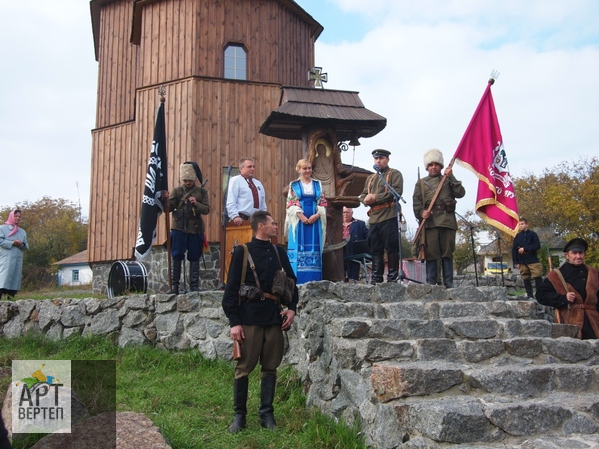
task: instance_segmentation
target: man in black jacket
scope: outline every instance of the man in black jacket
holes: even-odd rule
[[[228,431],[235,434],[246,427],[248,384],[248,376],[260,361],[261,367],[261,404],[259,410],[261,426],[274,431],[276,426],[273,404],[276,380],[276,371],[282,360],[284,351],[284,341],[283,332],[289,329],[294,320],[298,299],[296,286],[287,310],[282,310],[279,298],[272,294],[273,279],[277,270],[284,269],[288,277],[296,279],[288,258],[284,250],[271,243],[271,239],[277,235],[278,227],[269,212],[257,211],[249,219],[254,236],[247,246],[248,252],[253,261],[254,267],[246,261],[245,278],[241,279],[244,268],[244,250],[242,246],[237,246],[233,254],[228,274],[222,305],[231,327],[230,334],[232,339],[241,343],[241,357],[237,361],[234,378],[234,420]],[[261,291],[258,298],[251,300],[239,297],[239,289],[242,284],[259,287]]]
[[[528,297],[534,298],[532,283],[531,278],[535,280],[535,288],[537,292],[543,282],[542,281],[543,268],[537,256],[537,252],[540,248],[540,241],[538,235],[533,231],[529,229],[528,221],[524,218],[520,218],[519,225],[520,232],[516,236],[513,243],[512,252],[513,264],[519,269],[526,291]]]

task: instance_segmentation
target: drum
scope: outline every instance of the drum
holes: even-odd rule
[[[109,298],[124,295],[131,293],[146,293],[147,287],[147,271],[144,265],[136,261],[115,261],[110,270],[108,278],[108,286],[107,290]]]

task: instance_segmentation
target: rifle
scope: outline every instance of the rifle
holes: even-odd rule
[[[445,174],[444,174],[439,183],[439,185],[427,209],[428,215],[426,216],[430,216],[430,213],[438,197],[447,177]],[[417,242],[424,227],[425,221],[426,223],[426,218],[422,218],[419,226],[417,230],[413,242],[414,246]],[[448,168],[453,166],[455,159],[455,155],[451,160],[447,167]]]
[[[425,232],[421,232],[420,235],[420,241],[418,247],[418,259],[421,261],[425,260]],[[421,181],[420,171],[420,167],[418,167],[418,183],[420,184],[421,194],[423,203],[423,205],[425,200],[423,183]]]

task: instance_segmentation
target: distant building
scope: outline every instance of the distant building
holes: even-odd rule
[[[92,270],[87,261],[87,250],[83,251],[61,260],[55,263],[58,267],[58,275],[57,282],[59,286],[69,285],[68,286],[88,285],[92,283],[93,275]]]
[[[510,274],[514,271],[514,268],[511,255],[511,248],[505,241],[501,240],[499,245],[497,238],[490,243],[484,246],[479,250],[478,255],[483,257],[483,274],[488,275],[501,275],[502,270],[505,275]],[[517,268],[515,271],[518,272]]]

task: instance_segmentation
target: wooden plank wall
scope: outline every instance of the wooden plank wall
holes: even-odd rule
[[[138,59],[139,47],[129,43],[129,36],[131,31],[132,11],[132,0],[106,4],[102,9],[99,39],[98,72],[98,94],[96,120],[96,128],[101,128],[133,120],[135,112],[135,90],[137,85],[136,74]]]
[[[159,98],[155,88],[166,85],[166,109],[169,182],[171,188],[179,183],[179,164],[188,160],[196,160],[202,168],[213,211],[206,222],[209,242],[219,242],[222,207],[222,169],[246,156],[256,157],[257,163],[256,177],[265,185],[269,210],[282,225],[285,210],[283,190],[297,175],[294,170],[296,161],[303,156],[303,144],[298,141],[284,141],[259,134],[259,126],[280,103],[280,85],[307,86],[306,73],[314,61],[314,42],[308,25],[275,0],[163,0],[143,7],[141,42],[139,46],[130,44],[132,0],[123,0],[107,4],[102,8],[99,60],[97,127],[92,134],[92,169],[88,250],[90,263],[131,258],[137,232],[142,192]],[[222,80],[222,54],[227,42],[243,43],[248,51],[248,81]],[[162,218],[158,230],[158,244],[162,243],[167,235]]]

